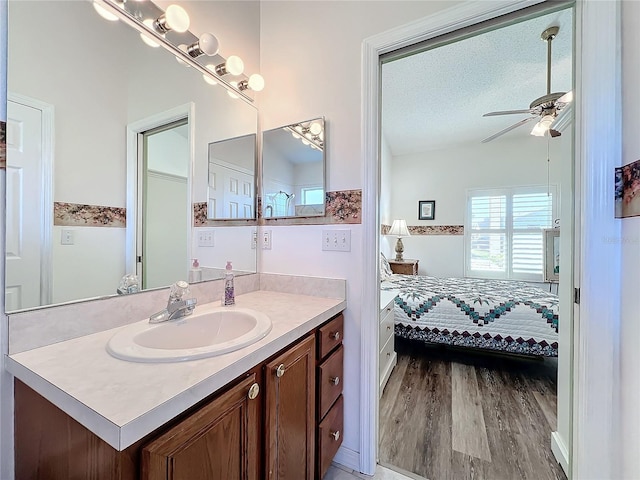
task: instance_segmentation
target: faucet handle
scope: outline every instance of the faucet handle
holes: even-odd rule
[[[189,294],[189,285],[186,281],[180,280],[171,286],[169,301],[178,301],[182,300],[185,296]]]

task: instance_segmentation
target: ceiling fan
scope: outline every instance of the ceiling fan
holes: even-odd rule
[[[561,110],[572,101],[573,95],[572,91],[551,93],[551,47],[553,39],[557,36],[559,30],[559,26],[553,26],[544,30],[541,35],[541,39],[547,42],[547,94],[536,99],[531,103],[528,109],[504,111],[497,111],[484,114],[483,117],[504,115],[529,113],[531,116],[512,125],[483,140],[482,143],[486,143],[516,128],[538,119],[530,134],[537,136],[543,136],[548,132],[551,137],[556,137],[562,134],[558,131],[551,128]]]

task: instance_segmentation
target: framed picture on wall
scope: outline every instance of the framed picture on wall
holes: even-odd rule
[[[430,200],[428,201],[419,201],[419,206],[418,211],[419,209],[418,218],[420,220],[435,220],[435,200]]]
[[[553,283],[559,283],[560,251],[560,228],[555,228],[553,229],[543,229],[544,272],[544,282]]]

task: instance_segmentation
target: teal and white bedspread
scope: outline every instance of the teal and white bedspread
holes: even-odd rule
[[[442,278],[396,274],[387,277],[381,283],[381,289],[397,291],[394,309],[395,333],[401,337],[429,342],[502,351],[519,354],[545,356],[558,356],[558,296],[524,282],[465,278]]]

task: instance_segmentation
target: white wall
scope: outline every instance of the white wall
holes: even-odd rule
[[[640,216],[622,220],[622,235],[620,239],[622,255],[621,332],[621,370],[620,374],[621,394],[620,414],[622,419],[622,473],[624,479],[636,479],[640,474],[640,408],[640,375],[638,369],[640,365],[640,350],[637,345],[640,334],[640,296],[637,291],[640,280]],[[640,92],[638,88],[640,81],[640,58],[638,52],[640,41],[640,2],[630,1],[622,1],[622,63],[623,125],[622,157],[623,163],[627,164],[640,159]]]
[[[485,144],[471,144],[452,149],[434,151],[393,157],[389,165],[390,219],[404,218],[408,225],[426,226],[449,225],[465,225],[467,190],[474,189],[547,184],[547,138],[527,136],[523,138],[511,139],[500,138]],[[442,277],[464,277],[464,237],[460,235],[415,235],[403,239],[405,258],[419,259],[419,274]],[[550,183],[559,187],[561,182],[560,175],[562,164],[570,164],[572,158],[560,149],[562,144],[571,144],[570,131],[551,141]],[[436,200],[435,220],[418,220],[418,200]],[[389,251],[383,252],[391,257],[396,238],[390,237]]]
[[[359,89],[361,74],[361,44],[366,37],[409,22],[455,4],[450,1],[304,2],[269,1],[261,3],[261,67],[268,84],[260,96],[261,127],[266,130],[305,119],[325,116],[330,129],[327,144],[327,191],[363,188],[361,149],[361,98]],[[273,227],[272,250],[262,251],[259,266],[260,272],[327,276],[347,279],[347,310],[345,314],[345,432],[343,450],[352,452],[350,466],[358,469],[360,398],[360,329],[376,327],[377,318],[361,318],[362,279],[362,226],[358,224],[332,227],[308,226]],[[346,228],[351,230],[352,247],[349,253],[321,251],[321,231],[329,228]],[[305,49],[301,39],[314,39]]]

